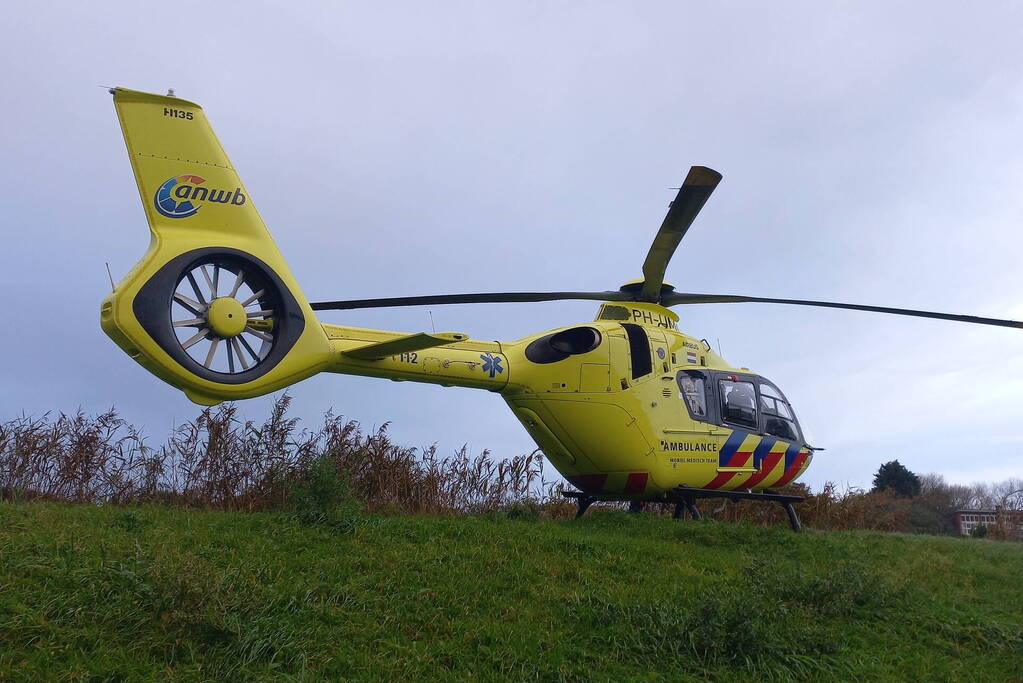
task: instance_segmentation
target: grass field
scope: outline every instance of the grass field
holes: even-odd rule
[[[669,518],[598,509],[580,521],[537,520],[524,513],[471,517],[367,516],[351,510],[326,524],[303,524],[287,513],[227,513],[157,506],[126,508],[35,503],[0,504],[0,675],[4,680],[277,679],[542,679],[547,680],[836,679],[1023,680],[1023,544],[863,532],[805,532],[713,522],[674,522]]]

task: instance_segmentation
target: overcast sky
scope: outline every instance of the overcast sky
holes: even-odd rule
[[[1023,319],[1023,14],[1018,3],[811,2],[302,3],[240,2],[17,3],[6,6],[0,32],[2,101],[0,195],[3,201],[0,283],[7,306],[0,359],[0,417],[115,406],[157,441],[200,409],[127,358],[98,328],[98,305],[108,288],[105,260],[118,279],[142,256],[149,234],[110,98],[100,84],[176,94],[201,104],[308,296],[313,300],[501,290],[612,289],[640,274],[640,265],[673,194],[691,164],[711,165],[725,177],[681,246],[666,275],[680,290],[845,301]],[[1023,474],[1023,331],[870,314],[750,304],[678,308],[681,329],[720,345],[727,360],[772,378],[790,397],[813,444],[826,447],[802,480],[866,486],[880,463],[896,458],[916,472],[940,472],[952,481],[996,480]],[[323,374],[292,388],[296,415],[316,422],[327,408],[371,426],[390,421],[398,442],[517,455],[535,447],[499,397],[491,393]],[[594,318],[595,303],[432,307],[436,328],[504,340]],[[327,322],[416,331],[430,328],[427,308],[324,313]],[[266,414],[266,398],[242,403],[245,416]]]

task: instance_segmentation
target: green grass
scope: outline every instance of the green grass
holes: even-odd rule
[[[305,524],[284,513],[227,513],[153,506],[122,508],[26,503],[0,505],[0,680],[238,680],[403,679],[684,680],[843,679],[1020,680],[1023,676],[1023,545],[988,541],[859,532],[803,533],[711,522],[674,522],[667,518],[596,510],[581,521],[550,521],[504,516],[443,518],[347,515],[343,524]]]

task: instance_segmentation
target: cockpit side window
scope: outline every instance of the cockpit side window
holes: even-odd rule
[[[708,413],[707,384],[703,373],[696,371],[679,371],[677,377],[681,396],[692,418],[699,421],[709,421]]]
[[[757,429],[759,425],[755,390],[752,382],[728,378],[719,379],[722,418],[725,422]]]
[[[764,420],[764,432],[769,435],[794,442],[800,440],[799,430],[794,413],[784,397],[777,388],[770,384],[760,383],[760,405]]]

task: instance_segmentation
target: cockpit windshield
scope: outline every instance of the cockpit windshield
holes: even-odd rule
[[[787,400],[778,388],[764,378],[751,374],[736,374],[698,369],[678,371],[677,380],[681,398],[691,418],[697,421],[752,430],[790,442],[800,442],[802,437],[796,416]]]
[[[796,441],[800,439],[800,434],[795,415],[790,406],[777,388],[767,382],[761,381],[760,386],[760,400],[761,408],[764,418],[764,430],[766,434],[791,441]]]

